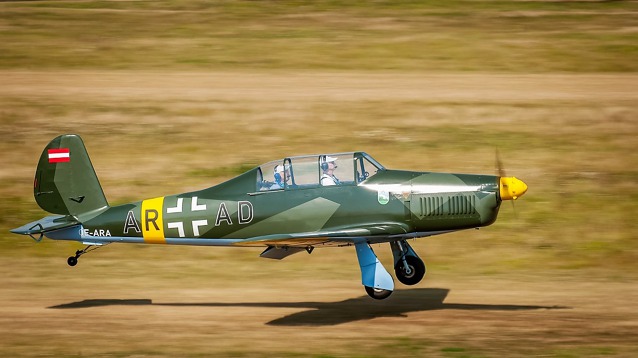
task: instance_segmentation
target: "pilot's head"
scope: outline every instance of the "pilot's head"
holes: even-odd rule
[[[288,181],[290,177],[289,165],[276,165],[274,169],[274,175],[275,179],[277,182],[281,182]]]
[[[321,165],[322,170],[326,173],[327,173],[331,174],[337,167],[336,161],[338,158],[333,157],[329,156],[326,156],[322,162]]]

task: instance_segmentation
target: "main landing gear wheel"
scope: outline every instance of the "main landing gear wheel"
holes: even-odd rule
[[[395,273],[398,280],[402,283],[406,285],[414,285],[420,282],[426,273],[426,269],[425,265],[421,259],[417,257],[413,256],[405,256],[404,260],[400,260],[395,267]]]
[[[379,300],[385,299],[391,295],[393,291],[389,290],[373,288],[372,287],[364,286],[367,293],[371,298]]]

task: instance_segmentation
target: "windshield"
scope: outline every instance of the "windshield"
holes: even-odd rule
[[[368,178],[375,175],[380,171],[386,169],[380,164],[376,160],[365,153],[356,153],[355,157],[356,167],[356,177],[357,183],[361,183]]]
[[[291,157],[266,163],[260,166],[257,172],[257,191],[271,191],[289,189],[298,189],[316,187],[327,187],[357,184],[385,169],[381,164],[365,153],[361,152],[351,152],[347,153],[326,154]]]

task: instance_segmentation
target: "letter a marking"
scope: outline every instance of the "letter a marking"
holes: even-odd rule
[[[138,224],[136,219],[135,218],[133,211],[129,211],[126,218],[123,232],[124,234],[128,234],[129,230],[133,229],[136,233],[140,233],[141,231]]]
[[[226,221],[228,225],[232,225],[232,221],[229,213],[224,202],[221,202],[218,211],[215,223],[215,226],[220,226],[220,225],[222,221]]]

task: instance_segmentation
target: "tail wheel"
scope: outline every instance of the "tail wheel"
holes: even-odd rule
[[[110,243],[105,243],[107,244],[92,245],[88,245],[88,246],[81,250],[77,250],[74,256],[70,256],[67,260],[67,264],[72,267],[77,265],[79,257],[83,255],[91,251],[92,251],[109,244]]]
[[[373,288],[372,287],[364,286],[367,293],[371,298],[379,300],[385,299],[391,295],[393,291],[389,290]]]
[[[406,285],[414,285],[420,282],[426,273],[426,269],[425,265],[421,259],[417,257],[413,256],[405,256],[405,262],[407,263],[407,267],[403,260],[399,260],[398,264],[395,267],[395,273],[398,280],[402,283]]]

